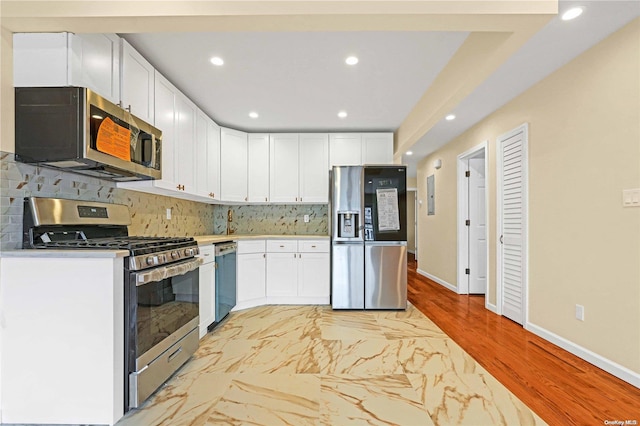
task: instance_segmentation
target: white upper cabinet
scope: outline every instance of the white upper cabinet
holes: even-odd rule
[[[121,38],[121,96],[123,108],[129,110],[132,114],[149,123],[155,123],[154,116],[154,67],[125,40]]]
[[[156,72],[155,79],[155,94],[154,98],[156,122],[154,126],[162,131],[161,162],[162,179],[153,181],[155,185],[172,190],[176,189],[178,176],[176,168],[177,158],[175,153],[176,139],[177,103],[178,90],[167,80],[160,74]]]
[[[195,175],[196,191],[198,195],[206,196],[207,192],[206,184],[207,177],[208,149],[207,145],[208,118],[202,111],[198,110],[196,117],[196,132],[195,143]]]
[[[270,134],[270,201],[279,203],[294,202],[299,202],[298,187],[299,178],[298,173],[299,168],[298,151],[298,134]]]
[[[180,92],[176,98],[176,137],[174,151],[177,162],[175,164],[176,181],[180,187],[176,189],[195,195],[195,159],[194,154],[196,139],[196,121],[197,107],[185,96]]]
[[[248,176],[247,202],[265,202],[269,201],[269,184],[270,180],[269,171],[269,135],[257,133],[248,135]]]
[[[207,170],[207,191],[212,191],[207,193],[208,196],[214,199],[219,200],[221,196],[220,194],[221,190],[220,172],[221,156],[220,158],[221,144],[221,131],[220,126],[216,124],[213,120],[208,120],[207,143],[207,157],[208,161]]]
[[[330,156],[330,167],[336,166],[357,165],[362,165],[362,137],[360,133],[337,133],[335,134],[330,134],[330,146],[329,150]]]
[[[227,128],[221,128],[221,199],[225,201],[236,202],[247,202],[248,166],[247,133]]]
[[[64,32],[60,33],[16,33],[13,37],[14,69],[14,87],[76,86],[87,87],[115,104],[120,103],[120,38],[114,34],[76,34]]]
[[[393,133],[337,133],[335,134],[330,134],[330,167],[346,165],[383,164],[393,164]]]
[[[362,133],[362,148],[363,164],[373,164],[377,165],[386,164],[393,164],[393,133]]]
[[[314,133],[312,134],[299,134],[299,201],[306,203],[328,203],[328,198],[329,176],[328,170],[329,158],[329,136],[325,133]]]
[[[220,200],[220,127],[201,111],[199,109],[196,119],[196,143],[195,147],[196,167],[196,191],[198,195],[215,200]]]

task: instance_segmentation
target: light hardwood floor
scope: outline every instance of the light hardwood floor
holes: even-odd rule
[[[640,424],[640,389],[631,385],[529,332],[519,325],[503,317],[496,315],[485,309],[483,296],[473,296],[459,295],[416,273],[415,259],[410,258],[408,272],[409,300],[489,372],[550,425],[606,425],[605,421],[632,421],[628,424]]]

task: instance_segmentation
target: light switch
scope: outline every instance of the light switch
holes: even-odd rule
[[[171,208],[167,208],[166,211],[166,217],[169,221],[172,217],[172,210]]]
[[[305,214],[304,217],[304,221],[305,223],[309,223],[310,221],[310,216],[307,214]]]
[[[640,207],[640,187],[635,189],[631,189],[623,190],[623,207]]]

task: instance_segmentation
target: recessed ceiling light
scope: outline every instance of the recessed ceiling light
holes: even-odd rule
[[[338,117],[341,118],[346,118],[347,116],[347,112],[345,111],[341,111],[338,113]]]
[[[217,66],[221,66],[224,64],[224,60],[222,58],[218,57],[212,57],[210,60],[212,64]]]
[[[562,14],[561,19],[565,21],[571,20],[576,18],[582,14],[583,10],[581,7],[575,7],[568,10]]]
[[[255,119],[259,117],[259,114],[257,112],[253,112],[253,111],[249,113],[249,117],[253,119]]]
[[[448,115],[444,118],[448,121],[454,120],[457,117],[453,114],[450,114]]]
[[[354,56],[350,56],[346,58],[345,62],[349,65],[354,65],[358,63],[359,61],[360,60],[356,57]]]
[[[413,152],[412,151],[408,151],[405,153],[408,157],[409,156],[413,155]]]

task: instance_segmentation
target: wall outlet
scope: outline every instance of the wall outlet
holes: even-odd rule
[[[576,319],[581,320],[579,321],[584,321],[584,306],[576,304],[575,309],[575,313]]]
[[[172,210],[171,208],[167,208],[166,211],[166,219],[170,220],[172,217]]]
[[[310,221],[310,216],[307,214],[305,214],[304,217],[304,221],[305,223],[309,223]]]

